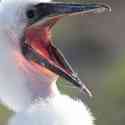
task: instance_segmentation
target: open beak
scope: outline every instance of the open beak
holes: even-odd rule
[[[88,89],[82,82],[79,78],[77,74],[78,73],[75,73],[70,65],[63,55],[61,51],[57,48],[55,46],[52,41],[52,37],[51,39],[52,34],[51,30],[54,24],[58,21],[64,16],[71,15],[81,14],[98,13],[103,12],[106,10],[110,11],[111,9],[108,5],[104,4],[90,4],[64,3],[59,3],[53,2],[55,3],[40,3],[36,5],[32,6],[27,11],[27,16],[29,20],[28,26],[27,27],[25,31],[24,40],[26,42],[23,42],[22,47],[22,51],[27,60],[34,62],[39,65],[39,66],[44,67],[58,75],[63,78],[64,78],[72,83],[76,86],[80,88],[85,92],[89,94],[89,96],[92,96],[91,92]]]

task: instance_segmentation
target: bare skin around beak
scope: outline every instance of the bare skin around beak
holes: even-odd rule
[[[27,12],[27,16],[29,20],[29,24],[26,29],[24,37],[24,41],[22,45],[22,51],[27,60],[32,61],[39,65],[39,66],[44,67],[52,72],[69,81],[79,88],[85,92],[89,94],[89,96],[92,96],[91,92],[88,89],[82,82],[79,78],[78,76],[73,70],[68,62],[63,55],[59,49],[54,46],[52,40],[51,36],[52,34],[51,30],[54,24],[64,16],[71,15],[81,14],[98,13],[102,12],[106,10],[110,11],[111,9],[108,5],[104,4],[83,4],[57,3],[41,3],[36,5],[35,5],[28,9]]]

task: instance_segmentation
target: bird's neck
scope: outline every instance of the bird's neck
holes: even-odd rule
[[[20,67],[23,72],[24,75],[25,73],[26,82],[27,80],[27,85],[29,89],[31,92],[33,99],[36,98],[40,97],[45,98],[59,94],[58,88],[57,87],[56,82],[58,78],[58,76],[51,72],[47,70],[47,69],[43,67],[39,67],[38,65],[30,63],[25,59],[24,58],[23,56],[22,59],[23,59],[21,65],[22,63],[22,67]],[[21,60],[21,57],[20,58]]]
[[[37,99],[38,97],[45,98],[46,98],[58,95],[59,93],[56,83],[56,80],[52,81],[53,82],[42,80],[38,80],[37,78],[37,82],[32,82],[30,88],[32,92],[33,95],[33,99]]]

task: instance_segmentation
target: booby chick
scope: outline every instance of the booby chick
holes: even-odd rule
[[[23,1],[19,0],[2,0],[0,4],[0,52],[0,98],[1,102],[16,113],[9,121],[9,125],[61,125],[93,125],[93,118],[89,110],[85,105],[85,104],[78,100],[75,100],[67,96],[60,94],[60,93],[56,85],[57,77],[61,77],[71,82],[71,83],[87,93],[91,96],[91,92],[87,88],[81,81],[78,76],[73,70],[72,68],[58,48],[53,44],[52,39],[52,34],[51,30],[54,25],[58,21],[64,16],[80,14],[99,13],[110,9],[109,5],[95,3],[89,4],[66,3],[52,2],[47,1],[43,0],[27,0]]]

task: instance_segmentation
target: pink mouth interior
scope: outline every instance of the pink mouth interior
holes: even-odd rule
[[[50,20],[43,25],[43,24],[38,26],[30,27],[32,28],[27,28],[26,32],[25,36],[26,34],[26,40],[34,50],[42,56],[42,58],[48,59],[47,60],[51,63],[56,64],[58,66],[66,72],[72,74],[72,71],[70,69],[66,68],[65,67],[65,66],[61,60],[59,58],[57,54],[53,48],[54,47],[52,41],[52,34],[51,30],[52,26],[61,18],[57,17],[59,18],[54,18],[51,20]]]

